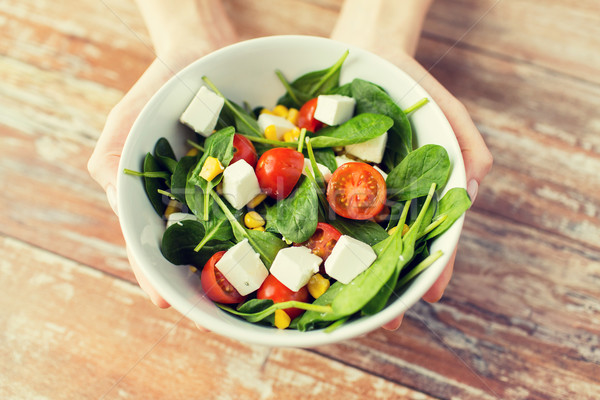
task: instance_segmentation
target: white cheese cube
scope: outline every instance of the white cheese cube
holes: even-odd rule
[[[270,273],[289,289],[296,292],[306,285],[312,276],[319,271],[319,265],[323,262],[321,258],[311,252],[311,250],[303,246],[295,246],[286,248],[280,250],[277,254],[270,269]]]
[[[365,142],[344,146],[347,153],[368,162],[376,163],[381,163],[384,154],[388,133],[386,132],[383,134]]]
[[[261,260],[259,254],[254,251],[247,239],[245,239],[228,250],[223,256],[215,265],[215,266],[223,275],[227,280],[240,294],[244,296],[258,289],[267,277],[269,272]]]
[[[324,265],[326,273],[331,277],[346,285],[362,272],[368,268],[375,260],[377,256],[373,249],[367,244],[351,237],[343,234],[338,240],[331,253]]]
[[[192,214],[187,213],[175,212],[176,213],[171,213],[168,218],[166,225],[166,228],[168,228],[174,224],[177,224],[187,220],[197,220],[196,216]]]
[[[244,160],[242,159],[230,165],[223,172],[222,188],[225,199],[236,209],[242,209],[248,202],[262,192],[253,168]]]
[[[206,86],[202,86],[192,100],[180,118],[180,122],[188,126],[196,132],[206,137],[211,135],[216,125],[222,108],[224,104],[224,99],[210,90]]]
[[[297,127],[293,123],[286,119],[282,117],[274,115],[264,113],[259,116],[257,121],[260,129],[263,133],[268,126],[273,125],[276,127],[277,140],[282,140],[284,134],[289,131]]]
[[[318,97],[317,104],[314,115],[315,119],[329,125],[339,125],[351,119],[353,115],[356,102],[353,98],[341,95],[320,95]]]
[[[328,182],[331,177],[332,173],[327,167],[319,163],[316,163],[316,165],[321,174],[326,182]],[[312,166],[312,165],[309,159],[305,158],[304,161],[304,167],[302,173],[304,175],[306,175],[306,170],[308,167],[308,169],[313,175],[314,177],[314,172]]]
[[[375,165],[372,167],[381,174],[385,181],[386,179],[387,181],[387,178],[388,174],[386,173],[377,166]]]
[[[356,160],[350,158],[344,155],[340,155],[342,156],[337,156],[335,157],[338,169],[341,165],[351,162],[356,162]]]

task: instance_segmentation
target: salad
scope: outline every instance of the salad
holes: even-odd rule
[[[290,82],[281,71],[275,71],[283,86],[282,95],[271,109],[260,105],[237,104],[224,96],[208,77],[203,77],[204,85],[181,115],[180,121],[196,133],[185,156],[178,159],[168,141],[161,137],[143,160],[141,171],[124,170],[126,174],[142,177],[149,200],[157,213],[167,221],[160,252],[174,265],[187,265],[199,275],[203,292],[222,309],[252,323],[303,331],[318,329],[331,330],[350,320],[379,312],[402,291],[414,278],[442,255],[441,251],[430,253],[431,242],[447,230],[470,206],[470,200],[464,188],[451,188],[441,198],[437,195],[445,185],[451,172],[450,156],[442,146],[430,144],[414,149],[412,128],[408,116],[427,104],[427,98],[404,110],[378,85],[358,78],[340,86],[340,74],[347,51],[333,66],[305,74]]]

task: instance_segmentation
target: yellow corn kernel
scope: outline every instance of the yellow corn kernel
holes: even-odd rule
[[[410,229],[410,227],[406,224],[404,224],[402,232],[402,236],[406,235]]]
[[[255,197],[249,202],[247,203],[247,207],[250,208],[255,208],[266,199],[267,195],[265,193],[261,193]]]
[[[272,140],[277,140],[277,131],[275,125],[270,125],[266,127],[265,130],[264,135],[265,133],[265,138]]]
[[[288,142],[292,142],[297,141],[300,135],[300,129],[296,127],[297,128],[295,128],[284,133],[283,137],[284,141]]]
[[[255,211],[251,211],[247,213],[246,213],[244,217],[244,222],[246,226],[246,227],[251,229],[253,228],[262,227],[265,223],[265,221],[260,214],[259,214]]]
[[[168,219],[170,215],[174,213],[179,212],[183,209],[183,205],[177,200],[173,199],[171,199],[168,204],[165,210],[164,214],[165,218],[167,218]]]
[[[272,111],[272,112],[274,115],[279,116],[283,118],[287,118],[288,114],[288,108],[282,105],[276,105]]]
[[[195,273],[199,270],[194,266],[189,266],[189,269],[191,273]]]
[[[223,195],[223,181],[222,181],[215,187],[217,188],[215,188],[217,192],[219,195]]]
[[[251,229],[256,231],[260,231],[264,232],[265,231],[265,227],[263,226],[258,226],[260,227],[253,228]]]
[[[191,148],[186,154],[186,156],[196,156],[198,153],[198,149],[194,148]]]
[[[287,313],[283,310],[276,310],[274,314],[274,322],[275,326],[279,329],[285,329],[290,326],[291,319]]]
[[[327,291],[330,286],[330,281],[326,278],[321,275],[322,274],[317,273],[311,277],[308,283],[308,290],[312,297],[316,299],[322,295]]]
[[[224,171],[224,168],[217,158],[213,157],[208,157],[205,162],[199,174],[199,176],[203,178],[208,181],[210,181],[218,175]]]
[[[260,114],[266,114],[273,115],[273,112],[266,108],[262,108],[260,112]]]
[[[390,236],[394,234],[398,229],[398,226],[397,225],[393,227],[388,231],[388,233]]]
[[[297,125],[298,121],[298,117],[299,113],[298,109],[294,108],[290,108],[288,111],[287,120],[294,124],[295,125]]]

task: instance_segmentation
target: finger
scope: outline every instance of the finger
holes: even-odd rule
[[[403,318],[404,314],[402,314],[402,315],[383,325],[383,329],[391,331],[397,330],[401,325]]]
[[[456,247],[448,263],[444,268],[441,274],[428,291],[424,294],[422,298],[426,301],[431,303],[439,301],[442,297],[446,288],[448,285],[452,275],[457,251]]]
[[[129,260],[131,266],[135,276],[138,283],[142,289],[150,298],[153,303],[160,308],[169,308],[170,304],[164,299],[160,295],[149,282],[143,273],[140,268],[134,260],[130,251],[127,246],[127,253]]]

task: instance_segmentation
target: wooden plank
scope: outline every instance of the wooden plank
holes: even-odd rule
[[[600,254],[576,243],[566,243],[559,237],[479,212],[472,212],[466,222],[453,278],[442,301],[435,304],[419,303],[407,313],[401,329],[396,333],[377,331],[355,341],[319,348],[318,352],[374,372],[411,387],[427,388],[429,394],[440,398],[483,399],[560,399],[564,398],[595,399],[600,396],[598,338],[600,331],[600,301],[597,295],[597,288],[600,281]]]
[[[592,49],[600,48],[600,4],[595,0],[583,0],[576,3],[562,0],[549,0],[541,2],[534,0],[449,0],[435,1],[424,25],[425,36],[443,41],[450,45],[458,41],[458,47],[471,48],[480,53],[492,53],[499,57],[531,63],[552,71],[594,83],[600,83],[600,54]]]
[[[431,399],[426,395],[365,372],[303,350],[277,349],[247,345],[209,333],[203,333],[173,310],[161,310],[154,307],[136,286],[10,238],[0,237],[0,270],[4,277],[0,282],[1,297],[0,340],[0,398],[98,399],[198,398],[207,399],[260,399],[301,398],[318,400],[324,398],[357,400],[366,398],[381,399],[401,398],[412,399]]]

